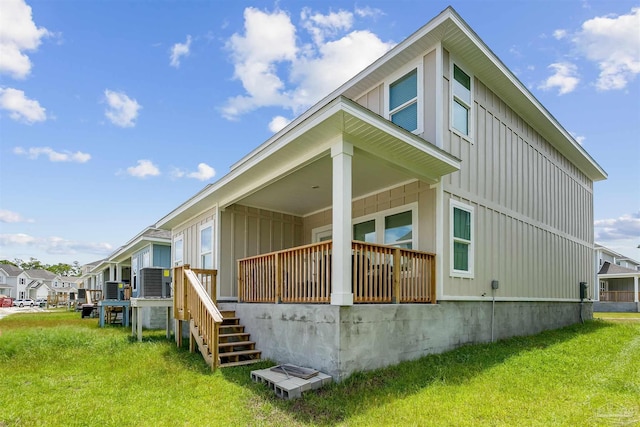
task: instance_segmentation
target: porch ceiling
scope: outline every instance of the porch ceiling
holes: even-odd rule
[[[459,161],[431,144],[348,100],[341,98],[342,108],[315,128],[311,134],[332,139],[341,133],[344,140],[354,145],[354,154],[352,164],[352,194],[355,199],[399,184],[417,179],[432,183],[438,182],[441,176],[459,170]],[[237,201],[242,204],[302,216],[332,206],[332,161],[329,150],[325,150],[313,160],[301,167],[292,169],[267,185]],[[305,137],[305,144],[318,144],[319,140],[309,141]]]

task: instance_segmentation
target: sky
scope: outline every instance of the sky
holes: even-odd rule
[[[640,113],[640,1],[557,1],[366,1],[132,1],[0,0],[0,259],[38,259],[45,264],[86,263],[102,259],[211,183],[225,175],[231,166],[305,110],[451,5],[532,93],[608,173],[608,179],[594,184],[595,241],[623,254],[640,261]]]

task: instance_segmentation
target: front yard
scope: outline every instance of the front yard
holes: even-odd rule
[[[466,346],[444,354],[430,356],[390,368],[355,375],[343,382],[316,392],[309,392],[297,401],[281,401],[263,385],[251,383],[249,371],[270,366],[267,361],[251,367],[228,368],[211,373],[200,356],[178,348],[164,337],[164,331],[147,332],[141,344],[130,339],[130,331],[117,327],[97,328],[97,319],[80,319],[79,313],[59,312],[14,314],[0,321],[0,426],[68,425],[141,426],[349,425],[375,426],[416,425],[490,425],[567,426],[636,425],[640,419],[640,323],[597,320],[532,337],[511,339],[493,344]]]

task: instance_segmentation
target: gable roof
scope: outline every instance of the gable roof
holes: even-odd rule
[[[16,277],[21,273],[24,271],[20,268],[10,264],[0,264],[0,269],[4,271],[7,275],[9,277]]]
[[[620,275],[625,274],[636,274],[640,275],[640,271],[620,266],[616,264],[612,264],[607,261],[605,261],[599,271],[598,275],[616,274]]]
[[[57,275],[47,270],[41,269],[31,269],[29,270],[25,270],[25,272],[30,278],[34,279],[51,280],[56,279]]]

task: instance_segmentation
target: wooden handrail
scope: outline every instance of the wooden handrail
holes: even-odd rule
[[[223,317],[215,304],[214,299],[216,294],[217,270],[199,269],[191,269],[189,265],[174,267],[174,317],[179,320],[192,321],[198,332],[199,338],[211,354],[211,367],[214,371],[218,365],[218,348],[219,326],[223,321]],[[194,349],[192,338],[190,348]]]
[[[600,291],[600,302],[634,302],[634,291]]]
[[[240,302],[265,303],[293,302],[298,303],[329,303],[331,294],[331,279],[332,241],[322,242],[245,258],[238,260],[238,294]],[[435,303],[435,254],[373,243],[352,241],[352,288],[355,303],[428,302]]]

